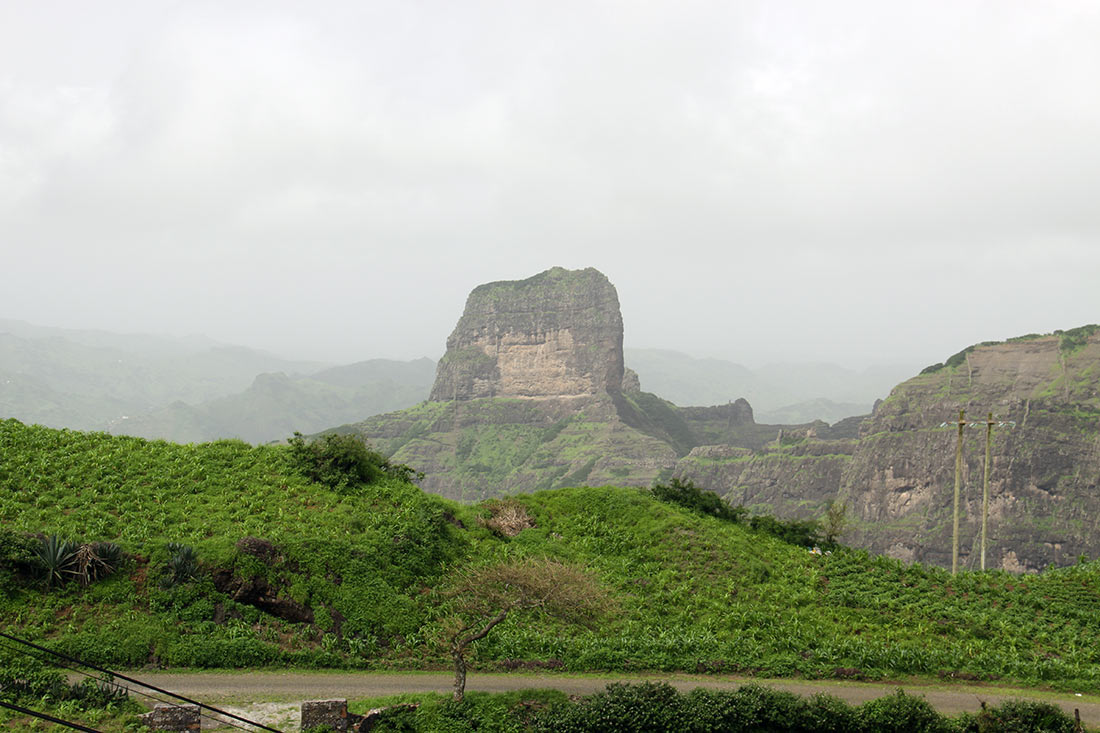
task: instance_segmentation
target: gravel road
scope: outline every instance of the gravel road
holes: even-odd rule
[[[345,672],[220,672],[204,673],[138,672],[130,676],[212,705],[231,706],[236,710],[263,709],[262,703],[296,703],[303,700],[341,698],[355,699],[418,692],[450,693],[452,677],[437,673],[346,673]],[[612,682],[666,681],[683,691],[698,687],[734,689],[753,680],[732,677],[672,676],[626,676],[602,677],[525,674],[469,674],[466,691],[500,692],[536,688],[554,688],[570,694],[583,695],[599,691]],[[902,686],[908,693],[922,695],[941,712],[949,714],[979,710],[981,701],[991,704],[1014,698],[1032,699],[1057,704],[1071,715],[1077,707],[1086,726],[1100,726],[1100,699],[1095,696],[1079,697],[1073,694],[973,686],[906,685]],[[898,684],[772,680],[759,680],[762,684],[803,695],[825,692],[855,704],[893,693]]]

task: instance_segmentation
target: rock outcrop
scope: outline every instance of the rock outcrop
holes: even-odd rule
[[[846,542],[904,559],[949,565],[955,436],[950,424],[961,408],[979,422],[990,410],[1004,426],[995,431],[991,472],[990,538],[986,565],[1018,571],[1071,562],[1080,554],[1100,555],[1100,327],[973,346],[901,384],[864,419],[849,418],[836,424],[762,425],[755,422],[752,407],[743,398],[713,407],[680,407],[642,390],[636,375],[623,368],[622,321],[615,289],[601,272],[555,268],[523,281],[490,283],[474,289],[439,364],[430,401],[400,412],[373,417],[352,426],[395,460],[427,473],[422,487],[463,501],[577,484],[647,485],[670,474],[690,479],[752,509],[795,518],[820,517],[829,501],[840,498],[850,507],[853,523]],[[964,567],[977,567],[985,430],[967,428],[961,546]]]
[[[670,471],[678,456],[690,446],[675,445],[667,430],[680,427],[650,416],[639,402],[647,399],[668,411],[660,399],[641,393],[636,375],[628,379],[624,395],[623,328],[617,293],[605,275],[592,268],[574,271],[554,268],[524,280],[490,283],[473,289],[439,366],[429,401],[413,408],[374,417],[353,425],[379,449],[426,474],[421,487],[453,498],[470,500],[568,485],[593,484],[649,484],[661,471]]]
[[[555,268],[521,281],[491,283],[474,288],[438,366],[430,400],[410,409],[372,417],[343,429],[356,429],[387,455],[426,474],[421,487],[458,500],[472,500],[570,485],[651,485],[659,476],[670,475],[678,459],[700,444],[725,443],[758,449],[788,429],[799,435],[816,426],[768,426],[755,424],[751,407],[743,398],[715,407],[681,408],[642,390],[637,374],[623,367],[623,325],[616,291],[606,277],[594,269],[572,271]]]
[[[446,353],[437,366],[437,377],[430,396],[431,401],[472,400],[483,398],[549,398],[588,397],[620,391],[624,372],[622,345],[623,327],[616,289],[601,272],[591,268],[576,271],[554,268],[524,280],[493,282],[475,288],[469,296],[462,316],[448,340]]]
[[[791,517],[819,517],[826,502],[838,497],[848,503],[855,521],[844,541],[903,559],[950,565],[956,439],[955,421],[961,408],[975,425],[965,429],[960,558],[964,567],[978,568],[986,417],[992,411],[998,424],[993,428],[987,566],[1019,571],[1072,562],[1082,553],[1095,558],[1100,552],[1100,327],[975,346],[901,384],[861,423],[858,440],[847,439],[851,425],[838,425],[811,438],[789,429],[772,444],[758,447],[751,455],[696,449],[678,463],[677,474],[743,502]]]

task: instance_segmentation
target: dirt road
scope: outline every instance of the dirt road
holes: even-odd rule
[[[297,702],[314,699],[378,697],[403,693],[428,692],[450,693],[452,681],[450,675],[435,673],[256,672],[229,672],[200,673],[138,672],[130,676],[209,704],[232,703],[234,707],[261,702]],[[467,683],[467,691],[501,692],[537,688],[550,688],[577,695],[589,694],[599,691],[612,682],[666,681],[683,691],[699,687],[733,689],[752,681],[805,696],[824,691],[855,705],[894,692],[900,685],[892,684],[826,681],[756,680],[732,677],[675,675],[659,676],[578,676],[527,674],[470,674]],[[1083,722],[1089,726],[1100,726],[1100,697],[986,686],[927,685],[901,684],[907,693],[922,695],[941,712],[949,714],[978,711],[982,700],[992,705],[1015,697],[1056,703],[1072,716],[1075,708],[1079,709]]]

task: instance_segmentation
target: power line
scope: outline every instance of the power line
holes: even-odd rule
[[[53,665],[93,680],[100,680],[96,676],[73,665],[54,660],[48,660],[24,649],[4,643],[0,643],[0,648],[6,649],[19,654],[23,654],[43,663]],[[181,706],[169,698],[156,695],[140,689],[128,687],[111,681],[107,683],[117,688],[153,701],[177,707]],[[200,717],[244,731],[251,731],[252,729],[222,718],[203,712],[200,706]]]
[[[279,730],[217,708],[159,687],[101,667],[54,650],[49,649],[12,635],[0,631],[0,637],[19,643],[45,653],[97,671],[158,692],[189,704],[197,705],[202,709],[206,709],[258,728],[274,733],[283,733]]]
[[[103,733],[99,730],[51,716],[47,714],[2,701],[0,701],[0,707],[6,708],[22,714],[27,715],[76,730],[84,731],[87,733]]]

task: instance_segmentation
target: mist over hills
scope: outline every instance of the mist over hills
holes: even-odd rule
[[[258,373],[277,371],[308,374],[324,366],[314,362],[294,361],[243,347],[218,344],[202,338],[176,339],[158,336],[112,334],[104,332],[46,328],[18,322],[0,321],[0,413],[26,421],[77,429],[103,429],[122,416],[138,414],[177,401],[195,404],[246,389]]]
[[[764,423],[791,424],[822,420],[831,424],[851,415],[869,414],[876,400],[885,398],[896,384],[917,373],[919,365],[879,365],[857,371],[829,363],[773,364],[753,369],[726,360],[694,357],[673,350],[624,348],[626,364],[637,372],[645,389],[681,406],[718,405],[744,397],[752,406],[757,420]]]
[[[112,433],[185,442],[197,442],[222,437],[233,437],[256,443],[285,439],[296,431],[305,433],[316,432],[338,423],[360,419],[364,416],[405,408],[423,400],[431,386],[435,371],[435,361],[424,358],[407,362],[377,359],[329,369],[309,375],[288,375],[283,372],[258,374],[252,384],[242,392],[191,405],[178,401],[145,414],[112,422],[108,429]]]
[[[411,406],[428,398],[435,374],[435,362],[426,358],[409,361],[374,359],[338,366],[311,361],[292,360],[249,348],[221,343],[200,335],[180,337],[47,327],[10,319],[0,319],[0,415],[52,427],[93,430],[186,442],[231,438],[262,442],[284,438],[296,430],[306,433]],[[829,364],[783,365],[754,369],[718,359],[699,359],[672,350],[626,349],[626,363],[639,374],[647,390],[680,405],[718,405],[743,397],[753,405],[761,422],[779,423],[834,422],[848,416],[868,413],[874,400],[889,392],[891,370],[885,366],[858,372]]]

